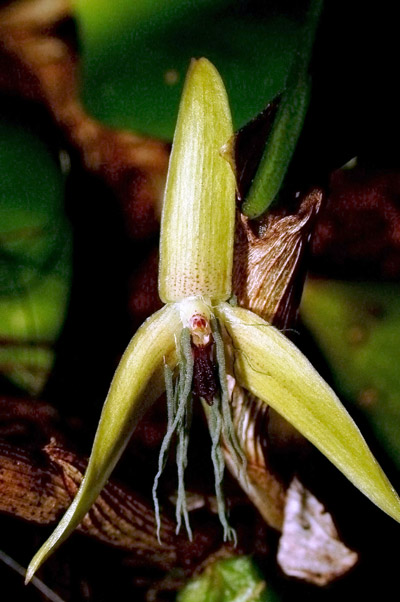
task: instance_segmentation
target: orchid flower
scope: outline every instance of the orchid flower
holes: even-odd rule
[[[159,292],[165,306],[144,322],[130,342],[115,373],[102,412],[86,473],[76,497],[51,536],[36,554],[27,571],[28,582],[42,563],[77,527],[96,499],[121,455],[135,427],[150,405],[166,391],[168,410],[167,432],[161,447],[158,470],[153,490],[157,520],[159,524],[157,486],[172,436],[176,433],[176,450],[178,469],[178,492],[176,509],[178,528],[183,518],[190,536],[183,475],[187,460],[188,438],[192,401],[201,398],[209,425],[218,511],[226,539],[233,538],[234,534],[227,520],[221,486],[224,464],[221,442],[228,447],[239,471],[245,471],[245,457],[236,436],[230,413],[229,374],[250,393],[272,407],[294,426],[373,502],[395,520],[400,521],[400,499],[372,454],[357,427],[333,391],[299,350],[278,330],[252,312],[230,303],[235,219],[235,181],[234,168],[226,150],[233,133],[227,96],[219,74],[206,59],[191,62],[180,106],[167,179],[161,226]]]

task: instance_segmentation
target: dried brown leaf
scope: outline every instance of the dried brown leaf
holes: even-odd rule
[[[57,444],[54,440],[44,448],[45,455],[26,450],[0,440],[0,510],[41,525],[54,523],[70,504],[77,490],[86,466],[86,461]],[[127,550],[131,550],[147,559],[148,563],[167,568],[174,566],[177,561],[176,541],[174,531],[174,523],[167,519],[163,521],[162,535],[163,543],[161,547],[157,539],[153,508],[140,499],[138,495],[111,481],[107,485],[91,510],[77,529],[110,545]]]

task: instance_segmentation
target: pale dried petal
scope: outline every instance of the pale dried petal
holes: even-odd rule
[[[358,559],[357,554],[346,547],[340,540],[330,515],[312,493],[305,488],[298,479],[294,477],[287,492],[287,497],[282,535],[280,539],[277,560],[283,571],[288,575],[302,579],[320,586],[324,586],[344,574],[355,565]]]

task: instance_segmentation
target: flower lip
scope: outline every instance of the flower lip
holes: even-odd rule
[[[204,347],[208,345],[212,340],[211,328],[209,320],[205,316],[201,314],[194,314],[189,320],[189,328],[191,335],[193,344],[197,347]]]

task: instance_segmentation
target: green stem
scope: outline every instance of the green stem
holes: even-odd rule
[[[315,34],[323,4],[323,0],[311,0],[306,19],[301,33],[297,51],[288,78],[286,88],[281,100],[279,108],[258,169],[245,201],[242,206],[242,213],[251,218],[256,218],[265,212],[274,200],[280,189],[296,146],[305,118],[309,103],[311,87],[311,82],[308,70]]]

